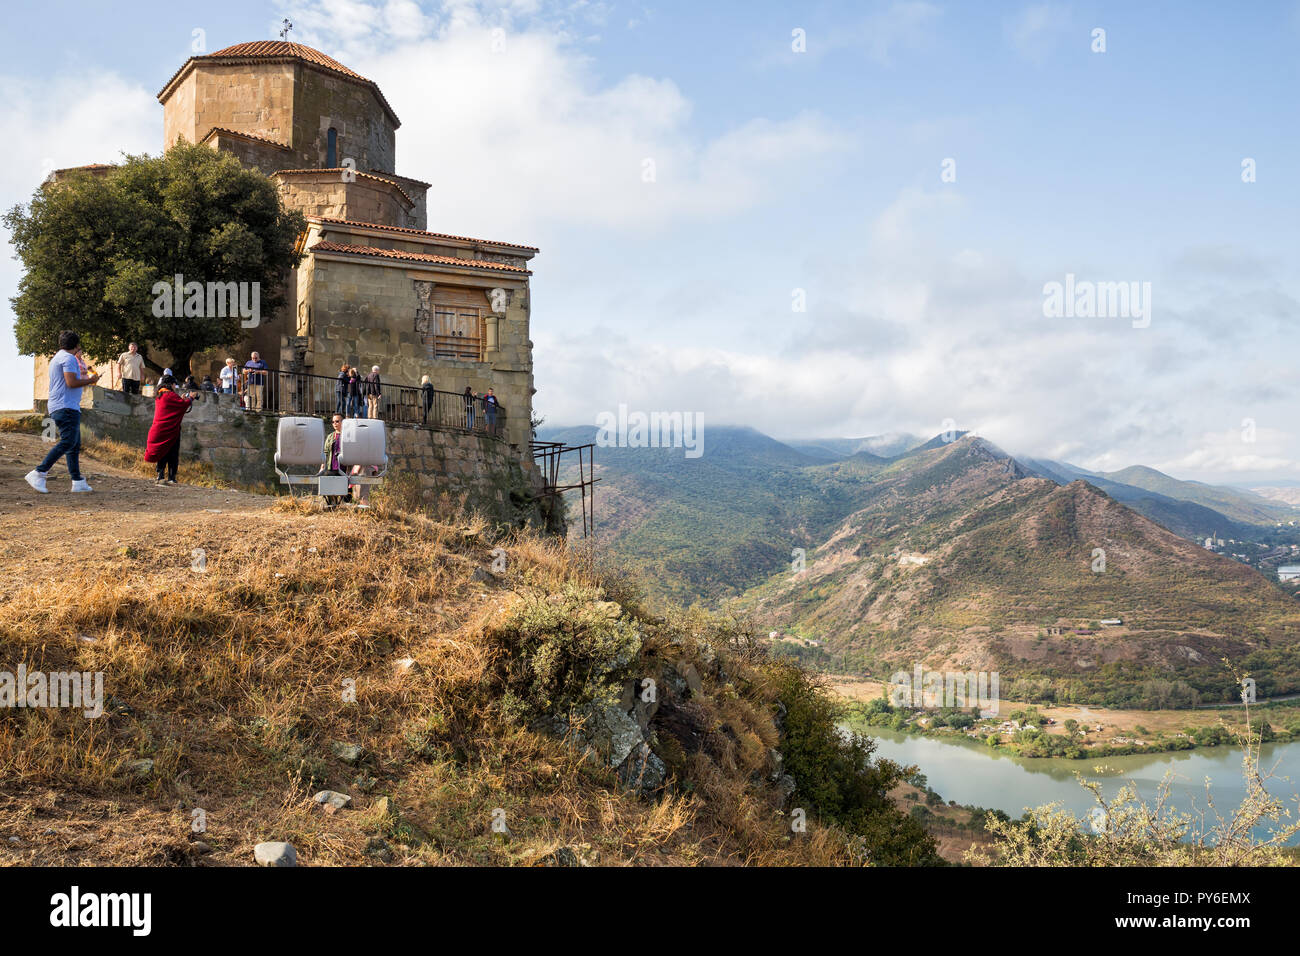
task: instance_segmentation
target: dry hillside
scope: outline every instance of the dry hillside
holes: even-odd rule
[[[371,512],[328,512],[282,499],[185,484],[168,488],[90,457],[82,465],[96,493],[71,496],[64,477],[50,480],[53,495],[37,496],[20,479],[44,448],[34,436],[0,432],[1,670],[103,672],[106,713],[96,720],[67,709],[0,709],[0,863],[251,865],[257,842],[289,841],[304,864],[842,864],[858,862],[933,862],[932,843],[878,795],[896,786],[896,774],[843,749],[823,694],[793,669],[766,659],[743,637],[701,617],[655,618],[641,611],[636,593],[553,541],[495,531],[464,516],[442,520],[402,507],[400,487],[377,497]],[[312,800],[323,789],[351,798],[337,812]],[[806,833],[790,829],[794,809],[809,809]],[[130,466],[130,456],[107,446],[98,453]],[[496,548],[507,558],[505,572],[491,573]],[[651,678],[658,696],[644,703]],[[838,774],[853,763],[853,782]]]

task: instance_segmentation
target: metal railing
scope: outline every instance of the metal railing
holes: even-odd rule
[[[327,418],[337,413],[347,417],[376,418],[390,423],[449,427],[505,441],[507,419],[505,410],[498,405],[490,411],[479,395],[467,401],[464,394],[381,382],[378,395],[372,395],[373,385],[362,380],[359,384],[360,395],[350,395],[337,378],[305,373],[240,369],[239,390],[247,410],[282,415],[304,415]]]

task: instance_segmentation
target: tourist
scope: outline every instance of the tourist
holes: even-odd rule
[[[219,376],[221,383],[221,392],[224,394],[235,394],[239,380],[239,372],[237,368],[235,359],[227,357],[225,365],[220,371]]]
[[[259,353],[254,350],[245,366],[247,372],[248,409],[261,412],[265,407],[266,372],[268,366],[261,358]]]
[[[62,331],[59,337],[59,351],[50,359],[47,413],[59,430],[59,440],[39,465],[25,476],[27,483],[39,493],[47,493],[46,480],[49,470],[61,457],[65,457],[73,492],[88,492],[92,491],[79,469],[81,401],[82,389],[97,382],[100,378],[99,374],[87,368],[81,357],[79,334],[71,331]]]
[[[210,374],[204,374],[200,387],[203,392],[216,393],[216,388]]]
[[[347,388],[348,400],[348,416],[353,418],[364,417],[362,406],[361,377],[358,368],[353,367],[349,369],[349,376]]]
[[[357,483],[349,484],[350,493],[353,500],[358,508],[368,508],[369,483]],[[362,465],[353,465],[350,476],[361,476],[365,473]],[[379,472],[378,466],[371,466],[371,476],[377,476]]]
[[[364,391],[367,409],[367,417],[371,419],[380,419],[379,411],[382,392],[382,385],[379,366],[375,365],[364,381]]]
[[[184,389],[190,391],[196,391],[199,389],[199,385],[192,374],[188,374],[185,379],[183,386]]]
[[[434,402],[435,391],[430,381],[430,377],[426,373],[421,380],[421,386],[423,405],[422,422],[427,424],[430,411]]]
[[[336,415],[343,415],[347,413],[348,407],[348,387],[350,372],[348,364],[344,362],[340,367],[336,383]]]
[[[176,485],[180,448],[180,436],[182,419],[192,406],[194,394],[183,398],[177,393],[174,375],[165,375],[158,383],[153,421],[148,434],[144,461],[156,463],[157,484]]]
[[[341,447],[341,431],[344,418],[342,413],[335,413],[332,419],[332,430],[325,440],[323,454],[325,459],[321,466],[320,474],[344,475],[345,473],[340,461]],[[343,496],[335,495],[326,495],[325,499],[327,507],[335,507],[343,500]]]
[[[498,403],[492,388],[489,388],[482,399],[485,415],[485,423],[488,434],[495,435],[495,429],[497,417]]]
[[[128,346],[128,351],[121,354],[118,359],[118,365],[124,393],[130,395],[141,395],[141,385],[144,367],[144,357],[139,353],[137,343],[131,342]]]
[[[466,428],[472,432],[475,422],[475,407],[476,397],[470,386],[467,385],[463,394],[463,400],[465,408],[466,420]]]

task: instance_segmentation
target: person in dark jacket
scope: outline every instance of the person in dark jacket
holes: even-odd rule
[[[380,401],[382,393],[382,384],[379,372],[379,366],[372,366],[371,372],[365,379],[363,383],[363,393],[366,399],[367,411],[367,417],[371,419],[380,419]]]
[[[362,406],[361,377],[357,368],[353,367],[349,369],[347,386],[348,404],[348,417],[364,417]]]
[[[166,472],[166,484],[175,485],[179,461],[181,424],[184,416],[192,408],[193,395],[183,398],[177,393],[175,377],[167,374],[158,382],[153,421],[147,439],[145,462],[156,463],[157,483],[163,483]]]
[[[495,435],[498,406],[498,402],[495,396],[492,388],[488,388],[482,399],[484,409],[486,429],[489,435]]]
[[[347,414],[349,407],[348,387],[350,371],[349,367],[345,362],[340,368],[337,378],[336,387],[336,415],[343,415]]]
[[[421,380],[422,402],[422,422],[427,424],[430,412],[434,402],[434,397],[435,391],[431,383],[428,375],[424,375]]]
[[[476,397],[470,386],[467,385],[463,394],[463,400],[465,409],[466,421],[465,427],[472,432],[475,422],[475,407]]]

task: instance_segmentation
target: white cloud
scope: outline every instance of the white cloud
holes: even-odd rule
[[[527,235],[546,225],[577,224],[631,232],[684,220],[714,219],[751,208],[782,179],[795,175],[800,164],[843,147],[843,136],[813,111],[784,118],[752,117],[709,137],[691,131],[692,103],[672,79],[631,74],[602,83],[570,34],[554,25],[579,19],[572,6],[560,16],[527,8],[454,3],[432,17],[406,11],[388,16],[366,15],[371,6],[358,0],[327,0],[288,13],[301,37],[378,82],[404,123],[398,134],[398,172],[438,184],[430,192],[430,228],[472,234]],[[585,4],[577,8],[586,21],[604,19],[601,10]]]
[[[0,140],[12,146],[0,168],[0,205],[5,211],[28,200],[40,182],[54,169],[97,162],[118,162],[121,153],[158,152],[162,143],[162,111],[153,93],[110,72],[96,72],[63,76],[50,83],[0,74]],[[30,408],[32,397],[32,359],[17,355],[9,299],[16,294],[21,268],[13,258],[7,231],[0,229],[6,254],[0,258],[0,408]]]
[[[1004,31],[1008,42],[1015,51],[1028,60],[1036,64],[1043,64],[1051,54],[1057,42],[1069,26],[1069,11],[1060,4],[1048,2],[1033,4],[1024,8],[1005,22]]]

